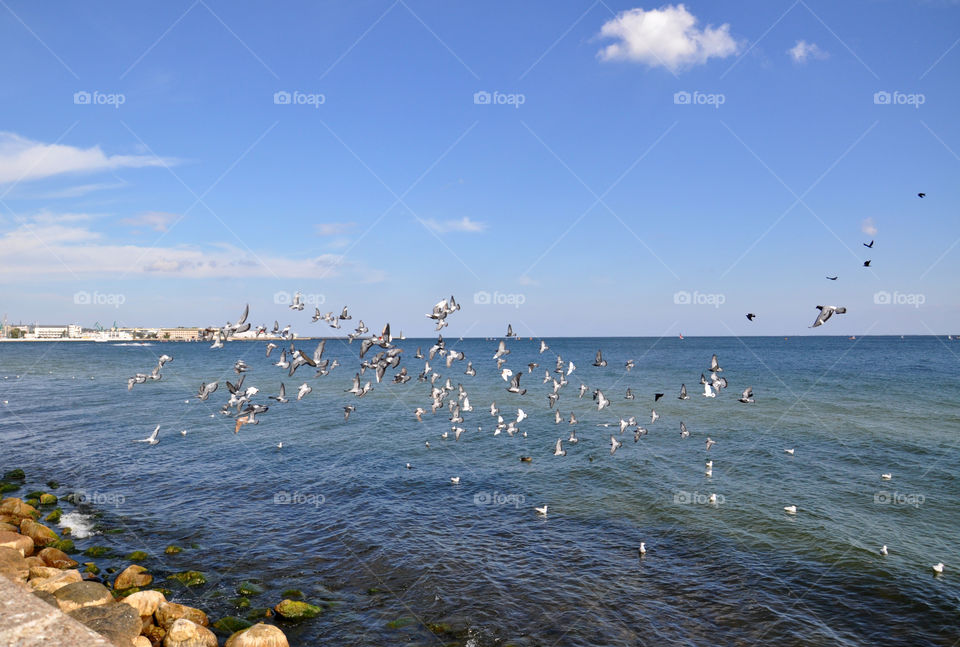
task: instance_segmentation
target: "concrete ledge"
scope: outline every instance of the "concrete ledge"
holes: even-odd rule
[[[113,647],[111,643],[101,636],[0,574],[0,645],[12,647],[48,647],[55,645],[74,647]]]

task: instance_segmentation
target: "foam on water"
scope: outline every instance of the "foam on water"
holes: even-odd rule
[[[79,512],[70,512],[62,515],[58,525],[62,528],[68,527],[72,530],[70,536],[79,539],[87,538],[95,534],[93,517]]]

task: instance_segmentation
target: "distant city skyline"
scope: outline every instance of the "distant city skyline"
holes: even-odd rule
[[[960,122],[960,4],[931,2],[569,3],[499,3],[455,7],[415,1],[271,6],[217,1],[135,5],[108,2],[103,12],[65,4],[55,13],[21,0],[0,7],[5,56],[4,118],[0,125],[0,313],[23,321],[157,327],[223,325],[249,303],[253,322],[290,324],[301,335],[329,336],[326,324],[309,322],[313,310],[350,309],[373,330],[388,322],[411,338],[436,335],[424,313],[452,292],[463,306],[444,336],[501,336],[509,322],[522,337],[583,336],[951,334],[960,327],[957,275],[960,270]],[[815,305],[844,305],[849,311],[814,330]],[[299,290],[306,296],[307,310],[291,312],[284,301]]]

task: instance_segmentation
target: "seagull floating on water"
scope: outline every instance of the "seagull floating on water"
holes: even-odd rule
[[[158,443],[158,435],[160,428],[158,424],[150,436],[144,439],[137,440],[136,442],[145,442],[154,445]]]

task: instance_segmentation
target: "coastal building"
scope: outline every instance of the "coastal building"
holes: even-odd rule
[[[199,339],[199,328],[191,328],[179,327],[177,328],[163,328],[159,329],[157,337],[162,340],[166,339],[172,341],[195,341]]]
[[[46,325],[42,326],[38,324],[34,328],[30,336],[36,339],[47,339],[70,338],[77,339],[81,337],[82,330],[81,326],[72,324],[64,325]]]

